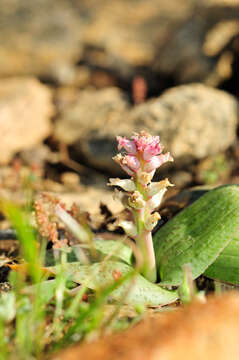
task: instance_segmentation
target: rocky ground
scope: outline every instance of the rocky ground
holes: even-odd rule
[[[75,202],[94,217],[98,214],[97,227],[106,209],[99,204],[107,204],[110,216],[114,216],[122,210],[122,205],[112,198],[112,191],[106,187],[108,176],[121,176],[120,170],[111,159],[116,152],[115,135],[130,135],[134,131],[146,130],[161,137],[166,150],[170,151],[175,161],[168,166],[163,167],[158,177],[167,177],[177,186],[169,191],[168,198],[178,192],[196,185],[214,185],[226,183],[239,183],[239,145],[238,134],[239,116],[238,89],[239,59],[239,0],[205,0],[199,2],[192,0],[118,0],[114,2],[107,0],[59,0],[50,2],[45,0],[2,0],[0,12],[0,112],[0,194],[20,202],[24,201],[26,180],[30,181],[32,192],[46,191],[57,195],[67,204]],[[165,203],[163,213],[168,218],[185,205],[180,195],[175,202]],[[15,243],[0,240],[0,250],[6,253]],[[0,227],[4,229],[9,226],[3,220]]]
[[[160,313],[148,318],[136,326],[122,333],[102,338],[93,344],[86,344],[72,347],[55,355],[51,360],[75,360],[85,357],[90,360],[99,359],[106,360],[117,359],[124,360],[128,359],[133,360],[154,360],[158,359],[167,360],[176,360],[193,359],[198,360],[213,359],[222,360],[229,359],[236,360],[238,355],[238,324],[237,317],[239,314],[238,302],[239,298],[237,293],[232,292],[217,298],[211,297],[206,304],[194,303],[183,309],[166,313]]]

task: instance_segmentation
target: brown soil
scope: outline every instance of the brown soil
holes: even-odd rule
[[[237,360],[239,351],[239,294],[231,292],[218,297],[214,296],[209,299],[206,304],[194,303],[184,308],[183,307],[173,312],[160,314],[152,318],[147,319],[136,326],[122,333],[112,335],[101,339],[93,343],[74,346],[63,351],[54,356],[51,360],[76,360],[80,359],[95,360],[111,360],[115,359],[120,360],[176,360],[204,360],[208,359],[227,360]]]

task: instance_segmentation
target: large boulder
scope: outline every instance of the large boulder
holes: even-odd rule
[[[122,135],[130,136],[135,131],[146,130],[151,133],[160,136],[167,151],[171,152],[177,163],[195,159],[199,159],[225,150],[236,140],[236,131],[238,120],[238,103],[234,97],[222,91],[198,84],[173,87],[157,98],[129,109],[129,105],[123,97],[122,93],[114,88],[97,91],[86,91],[82,93],[76,103],[63,112],[61,117],[56,125],[56,134],[60,140],[72,145],[79,157],[83,154],[87,162],[95,167],[113,172],[117,171],[117,167],[112,160],[112,156],[117,152],[116,146],[115,135]]]
[[[133,129],[141,129],[145,128],[151,132],[161,135],[162,141],[175,159],[199,159],[223,151],[231,145],[236,138],[236,130],[238,122],[238,102],[234,97],[222,91],[211,88],[201,84],[192,84],[174,87],[165,92],[158,98],[136,107],[130,113],[129,120],[133,125]]]
[[[87,90],[80,92],[77,99],[74,104],[64,111],[62,113],[56,124],[55,131],[55,136],[61,141],[69,145],[73,145],[74,151],[76,155],[76,160],[80,159],[83,155],[87,164],[92,165],[101,169],[114,169],[117,171],[118,166],[112,161],[112,157],[116,150],[115,136],[121,132],[130,132],[131,126],[127,126],[127,117],[129,105],[121,91],[116,88],[109,88],[100,90]],[[126,129],[121,131],[122,127]]]

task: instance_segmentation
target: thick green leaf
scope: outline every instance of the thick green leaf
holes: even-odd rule
[[[150,282],[138,273],[126,281],[116,290],[111,293],[111,299],[116,301],[123,300],[125,303],[134,305],[137,304],[143,304],[151,306],[155,306],[170,303],[174,301],[178,298],[177,292],[164,289],[157,285]],[[95,263],[91,265],[82,265],[78,262],[66,264],[66,275],[71,277],[72,280],[76,282],[84,285],[93,290],[99,290],[105,288],[114,282],[118,276],[124,276],[129,273],[132,272],[133,268],[124,263],[113,261],[106,261],[102,263]],[[58,272],[59,266],[47,268],[52,272],[56,274]]]
[[[204,274],[209,277],[215,279],[222,281],[228,282],[234,284],[239,284],[239,233],[237,237],[232,240],[222,252],[214,262],[213,264],[208,267]]]
[[[197,277],[205,271],[218,257],[223,250],[236,235],[239,231],[239,188],[236,184],[229,186],[223,186],[208,192],[190,206],[185,209],[162,227],[154,236],[154,244],[156,256],[157,269],[163,284],[177,285],[182,283],[183,276],[182,268],[184,264],[189,264],[191,268],[193,278]]]
[[[121,260],[127,263],[128,264],[132,264],[133,254],[132,249],[121,241],[120,239],[118,240],[109,240],[101,238],[97,238],[94,242],[94,246],[97,252],[100,256],[102,259],[106,256],[110,256],[111,260],[112,258],[116,259]],[[89,249],[89,246],[85,245],[82,246]],[[73,249],[77,247],[73,246]]]

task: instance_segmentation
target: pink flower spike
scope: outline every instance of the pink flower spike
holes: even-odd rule
[[[124,158],[124,159],[123,163],[129,167],[131,169],[136,172],[140,167],[140,163],[136,156],[130,155],[126,155]]]
[[[122,168],[128,175],[132,177],[133,176],[135,175],[133,170],[132,170],[127,166],[123,164],[120,164]]]
[[[143,159],[146,161],[148,161],[154,156],[161,154],[161,153],[163,149],[160,143],[156,143],[152,142],[152,143],[146,146],[143,153]]]
[[[150,172],[156,169],[162,165],[164,163],[169,161],[173,161],[173,159],[170,154],[171,153],[165,153],[167,154],[163,154],[156,156],[152,157],[150,161],[147,163],[146,164],[143,171]]]
[[[121,150],[123,148],[130,154],[135,155],[137,151],[136,146],[134,142],[134,141],[129,140],[125,137],[117,136],[118,146],[118,150]]]
[[[133,175],[134,177],[134,171],[127,166],[127,162],[125,161],[125,157],[121,154],[117,154],[114,158],[113,156],[113,160],[118,163],[127,174],[132,177]]]

